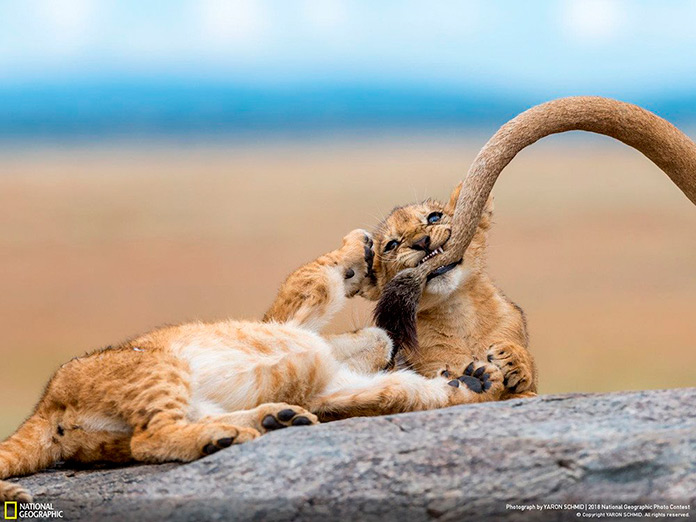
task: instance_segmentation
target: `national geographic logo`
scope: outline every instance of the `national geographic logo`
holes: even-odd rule
[[[19,504],[15,501],[6,501],[4,504],[3,515],[5,520],[10,520],[55,519],[63,519],[63,510],[55,509],[52,503],[23,503]]]

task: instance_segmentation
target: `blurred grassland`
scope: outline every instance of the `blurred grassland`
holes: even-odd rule
[[[0,150],[0,358],[2,362],[0,436],[8,435],[30,411],[48,378],[61,362],[93,348],[115,343],[158,325],[196,319],[259,318],[282,280],[293,268],[340,244],[341,237],[353,227],[371,227],[394,206],[429,196],[444,198],[461,178],[485,137],[419,135],[377,139],[355,138],[301,142],[191,144],[87,145]],[[584,138],[551,138],[522,153],[504,173],[495,190],[496,211],[489,258],[493,278],[527,313],[531,334],[531,349],[539,362],[541,393],[696,386],[696,210],[660,171],[638,153],[607,139]],[[369,322],[369,304],[356,300],[334,321],[333,330],[351,329]]]

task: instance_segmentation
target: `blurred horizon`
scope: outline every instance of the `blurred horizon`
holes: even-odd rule
[[[327,130],[353,130],[368,129],[399,130],[493,129],[529,107],[548,100],[539,96],[503,95],[471,89],[450,90],[421,87],[338,85],[251,88],[221,83],[119,82],[49,84],[28,88],[0,87],[0,139],[10,140],[37,137],[54,137],[83,139],[149,135],[235,135],[268,133],[269,137],[284,133],[311,133]],[[678,125],[692,127],[696,121],[696,91],[649,97],[620,98],[646,108]]]
[[[0,5],[0,141],[52,137],[85,139],[151,135],[272,135],[285,132],[316,133],[339,129],[493,128],[534,104],[567,95],[599,95],[613,97],[644,106],[678,125],[694,125],[696,113],[696,2],[681,0],[666,4],[653,0],[563,0],[558,2],[466,1],[425,2],[421,0],[370,2],[363,0],[217,0],[154,2],[98,0],[31,0]]]

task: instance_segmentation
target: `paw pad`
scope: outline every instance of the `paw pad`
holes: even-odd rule
[[[264,416],[261,422],[262,427],[268,431],[272,431],[288,427],[289,426],[304,426],[313,424],[312,420],[290,408],[286,408],[274,414],[268,414]]]
[[[219,439],[213,443],[213,442],[208,443],[203,447],[202,452],[205,455],[210,455],[219,451],[232,445],[234,441],[234,437],[225,437]]]
[[[264,417],[261,423],[264,428],[268,430],[275,430],[284,428],[285,426],[278,421],[274,416],[269,414]]]
[[[225,437],[227,438],[222,438],[217,441],[217,446],[224,448],[231,446],[234,440],[234,439],[230,437]]]
[[[459,381],[472,391],[476,393],[482,393],[489,390],[492,385],[489,374],[485,366],[481,366],[475,370],[475,365],[472,361],[464,370],[464,374],[458,378]]]
[[[366,235],[365,238],[364,255],[364,259],[366,263],[367,267],[367,273],[369,277],[373,272],[373,268],[374,256],[375,256],[373,248],[373,242],[372,238]]]
[[[290,409],[285,409],[280,411],[277,415],[278,419],[282,421],[286,422],[292,419],[296,414],[294,410]]]

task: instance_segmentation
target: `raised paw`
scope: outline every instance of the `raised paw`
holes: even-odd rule
[[[369,277],[373,276],[373,268],[374,256],[375,256],[373,247],[374,243],[372,238],[369,233],[365,235],[364,254],[364,258],[367,268],[367,276]]]
[[[352,231],[343,238],[343,244],[341,248],[341,264],[346,287],[346,296],[352,296],[359,292],[364,284],[369,282],[373,279],[372,267],[374,256],[372,236],[366,231],[362,229],[357,229]]]
[[[489,362],[497,366],[501,371],[503,375],[503,383],[508,394],[518,395],[536,391],[536,386],[534,366],[533,361],[529,353],[525,348],[513,343],[499,343],[491,346],[487,353],[487,358]]]
[[[313,414],[301,407],[282,403],[273,403],[259,406],[259,430],[263,433],[285,428],[291,426],[305,426],[319,424],[317,417]]]
[[[448,380],[447,384],[454,388],[461,388],[469,391],[479,396],[476,400],[494,400],[498,399],[504,390],[503,377],[499,368],[492,364],[479,361],[473,361],[460,372],[452,372],[449,368],[441,372],[441,376]]]
[[[205,427],[205,433],[201,434],[202,443],[201,450],[201,454],[205,456],[210,455],[220,450],[231,446],[234,444],[240,444],[251,441],[260,435],[258,430],[251,428],[239,427],[223,424],[210,424]]]

